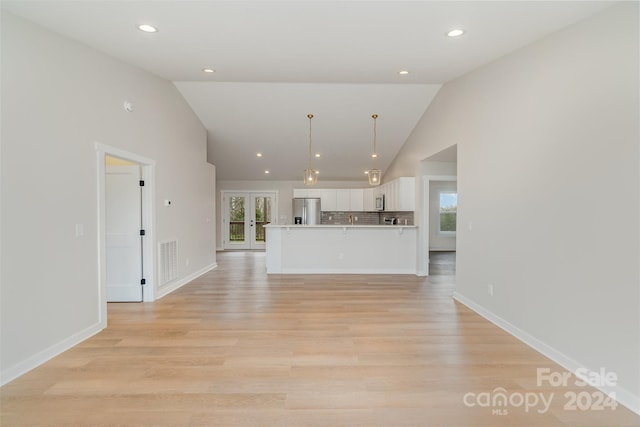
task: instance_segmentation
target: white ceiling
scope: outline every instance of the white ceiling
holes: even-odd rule
[[[323,155],[313,166],[321,171],[320,180],[364,179],[363,170],[369,167],[372,138],[372,113],[379,113],[378,125],[379,165],[385,170],[435,95],[441,84],[599,11],[613,2],[545,1],[271,1],[153,0],[137,1],[55,1],[2,1],[2,8],[171,81],[178,87],[208,130],[209,160],[217,166],[218,179],[300,179],[306,164],[308,137],[307,113],[313,113],[314,150]],[[460,26],[468,32],[458,39],[446,38],[445,31]],[[146,22],[159,28],[156,34],[141,33],[135,26]],[[217,70],[212,75],[201,72],[205,66]],[[406,77],[397,74],[402,68],[411,71]],[[255,151],[265,152],[263,159],[256,158]]]

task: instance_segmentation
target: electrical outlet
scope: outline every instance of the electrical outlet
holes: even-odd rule
[[[491,296],[495,295],[494,294],[494,285],[492,284],[488,284],[488,294]]]

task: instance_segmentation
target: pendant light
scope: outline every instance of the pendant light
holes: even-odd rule
[[[308,164],[308,169],[305,170],[303,178],[304,180],[304,184],[310,186],[315,185],[317,181],[317,176],[319,171],[312,169],[311,161],[312,159],[312,130],[311,121],[314,116],[312,114],[308,114],[307,116],[309,120],[309,141]]]
[[[374,122],[373,127],[373,152],[371,156],[373,159],[373,165],[372,169],[371,169],[366,172],[368,176],[369,184],[375,186],[380,185],[381,177],[381,170],[376,168],[375,164],[377,156],[376,145],[376,121],[378,117],[378,114],[373,114],[372,117]]]

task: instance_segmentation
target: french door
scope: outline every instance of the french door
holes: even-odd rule
[[[266,245],[266,235],[264,225],[272,223],[277,216],[277,198],[275,192],[222,192],[224,210],[223,217],[223,243],[224,249],[239,249],[264,250]]]

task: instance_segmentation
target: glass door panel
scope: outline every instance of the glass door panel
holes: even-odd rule
[[[266,242],[266,234],[264,226],[272,222],[272,205],[274,197],[273,194],[252,194],[252,211],[254,214],[255,225],[252,236],[253,238],[252,245],[252,249],[264,249]]]
[[[224,213],[223,218],[223,245],[225,249],[265,249],[266,235],[264,226],[272,222],[275,214],[276,192],[259,193],[241,192],[223,192]]]
[[[246,208],[249,204],[249,199],[247,195],[241,194],[229,194],[226,198],[225,209],[225,228],[224,232],[226,249],[249,249],[250,245],[248,225]]]

